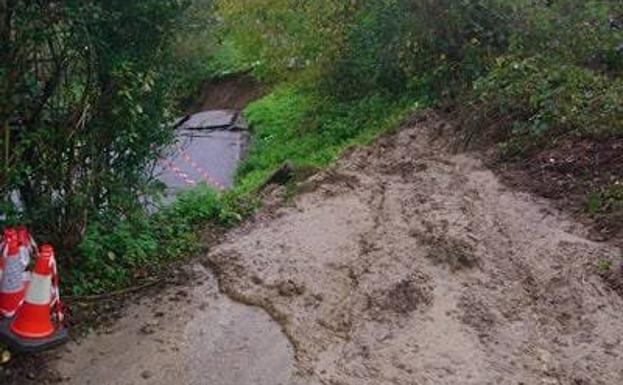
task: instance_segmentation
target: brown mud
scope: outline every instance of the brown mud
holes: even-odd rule
[[[264,95],[266,91],[265,87],[259,83],[254,78],[249,75],[243,75],[238,74],[216,80],[208,81],[199,89],[197,95],[193,96],[191,104],[190,102],[186,109],[189,114],[210,110],[218,110],[225,109],[242,110],[251,102],[258,99]]]
[[[440,123],[431,115],[368,148],[356,150],[344,157],[336,166],[311,178],[300,187],[305,192],[286,205],[268,204],[255,220],[232,232],[206,258],[219,277],[221,290],[238,301],[264,308],[279,323],[293,345],[302,382],[312,384],[482,385],[487,384],[598,384],[615,385],[623,383],[623,299],[602,279],[596,266],[603,261],[620,264],[621,250],[612,244],[590,240],[590,230],[546,200],[508,188],[474,154],[453,154],[438,134]]]
[[[519,160],[509,162],[499,161],[493,164],[505,182],[511,186],[552,200],[556,206],[573,214],[575,218],[585,223],[592,231],[591,238],[597,240],[608,240],[617,243],[619,247],[623,247],[623,208],[621,198],[617,201],[608,202],[607,197],[599,196],[609,192],[623,191],[623,139],[611,138],[600,140],[594,139],[572,140],[563,141],[554,147],[531,153]],[[597,198],[600,206],[590,210],[588,206],[591,197]]]

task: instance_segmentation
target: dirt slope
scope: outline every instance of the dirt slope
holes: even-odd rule
[[[295,348],[298,368],[305,384],[394,384],[406,385],[563,384],[623,384],[623,300],[609,289],[596,274],[594,265],[600,260],[620,258],[620,249],[586,240],[586,229],[554,209],[549,203],[526,194],[510,191],[473,155],[447,153],[441,140],[433,141],[439,125],[431,118],[379,141],[374,147],[352,152],[333,169],[312,178],[303,188],[309,190],[285,207],[267,207],[255,221],[233,232],[207,258],[218,273],[222,291],[239,301],[264,307],[279,323]]]
[[[201,89],[198,94],[193,96],[192,101],[187,107],[187,113],[196,113],[208,110],[230,109],[241,110],[245,108],[249,103],[261,97],[265,92],[265,88],[249,75],[237,75],[206,83]]]

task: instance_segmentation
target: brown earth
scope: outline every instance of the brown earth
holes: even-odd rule
[[[451,154],[442,140],[437,140],[440,124],[432,117],[381,140],[374,147],[353,151],[329,171],[316,175],[300,187],[304,192],[285,207],[269,204],[254,221],[233,232],[206,257],[219,276],[221,290],[238,301],[262,307],[280,324],[293,346],[303,384],[435,384],[527,384],[596,384],[615,385],[623,383],[623,300],[599,276],[596,265],[603,261],[620,264],[621,251],[611,244],[589,240],[589,229],[560,211],[549,201],[507,188],[474,154]]]
[[[201,88],[197,95],[193,96],[192,100],[187,109],[187,113],[191,114],[209,110],[218,110],[225,109],[242,110],[251,102],[260,98],[265,92],[265,88],[252,77],[248,75],[238,75],[233,76],[207,82]]]
[[[602,140],[588,139],[563,140],[554,147],[529,154],[516,162],[497,161],[493,165],[500,173],[505,183],[517,188],[554,200],[555,204],[591,227],[592,232],[591,237],[598,240],[610,240],[623,247],[623,201],[608,205],[607,198],[600,198],[603,207],[596,208],[595,212],[590,213],[587,207],[590,197],[617,190],[623,191],[623,139],[611,138]]]

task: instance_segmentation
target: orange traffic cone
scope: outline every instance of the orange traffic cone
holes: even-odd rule
[[[12,322],[10,328],[11,332],[20,337],[34,339],[46,338],[54,334],[56,329],[51,320],[52,309],[55,305],[57,310],[56,316],[60,323],[62,320],[62,312],[60,309],[60,303],[58,291],[56,265],[53,248],[49,245],[43,245],[40,249],[39,254],[32,275],[31,281],[23,304],[17,313],[15,320]]]
[[[22,303],[24,298],[25,292],[24,271],[26,266],[23,263],[18,234],[14,229],[9,228],[4,231],[5,247],[3,252],[4,266],[4,270],[0,284],[0,314],[6,317],[12,317]]]

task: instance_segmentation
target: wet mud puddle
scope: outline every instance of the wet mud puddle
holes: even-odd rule
[[[86,385],[90,384],[123,385],[153,384],[220,385],[248,384],[253,385],[288,385],[296,383],[293,351],[281,329],[263,310],[239,304],[219,293],[216,280],[211,273],[201,266],[195,266],[199,277],[192,287],[171,287],[155,297],[130,306],[125,316],[111,328],[77,343],[73,342],[64,349],[63,358],[56,363],[56,369],[65,384]]]

